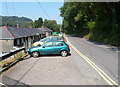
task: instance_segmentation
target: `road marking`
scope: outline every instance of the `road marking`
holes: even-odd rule
[[[0,82],[0,86],[1,85],[7,86],[6,85]]]
[[[69,45],[79,54],[82,58],[86,60],[86,62],[90,64],[99,74],[108,84],[113,86],[114,85],[118,86],[119,87],[120,87],[117,83],[113,80],[101,69],[93,62],[87,57],[73,46],[69,41],[66,36],[66,39]]]

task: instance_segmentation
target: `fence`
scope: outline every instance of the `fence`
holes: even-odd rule
[[[25,50],[25,48],[20,48],[22,49],[19,49],[4,55],[1,57],[0,58],[1,59],[0,62],[0,74],[14,64],[24,57],[26,55]]]

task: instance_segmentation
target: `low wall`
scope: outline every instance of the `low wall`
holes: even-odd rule
[[[1,46],[1,47],[0,51],[3,52],[10,52],[11,49],[12,51],[13,47],[13,40],[0,40]]]

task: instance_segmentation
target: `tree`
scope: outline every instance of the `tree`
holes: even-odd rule
[[[120,41],[118,41],[118,39],[120,31],[120,22],[119,24],[120,18],[119,14],[120,12],[120,3],[118,2],[65,2],[63,6],[60,9],[61,14],[60,14],[63,18],[62,28],[64,32],[68,34],[75,35],[82,37],[87,37],[85,38],[93,40],[106,43],[111,43],[109,44],[120,46]]]
[[[49,28],[55,32],[59,32],[60,30],[60,26],[61,25],[57,24],[56,20],[49,20],[45,19],[43,25],[45,27]]]
[[[35,28],[37,28],[42,27],[43,23],[43,19],[41,18],[37,19],[39,20],[35,20],[34,24]]]
[[[17,23],[18,24],[23,28],[28,26],[29,22],[33,22],[31,19],[24,17],[10,16],[0,16],[1,19],[2,17],[2,26],[6,25],[6,24],[10,25],[8,26],[17,27]]]

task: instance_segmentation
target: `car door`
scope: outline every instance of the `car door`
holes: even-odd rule
[[[53,42],[49,42],[45,43],[42,47],[41,54],[53,54],[54,52],[54,48],[53,50],[54,47]]]
[[[59,41],[55,41],[57,42],[54,42],[54,50],[55,54],[59,54],[61,50],[63,47],[63,43]]]

